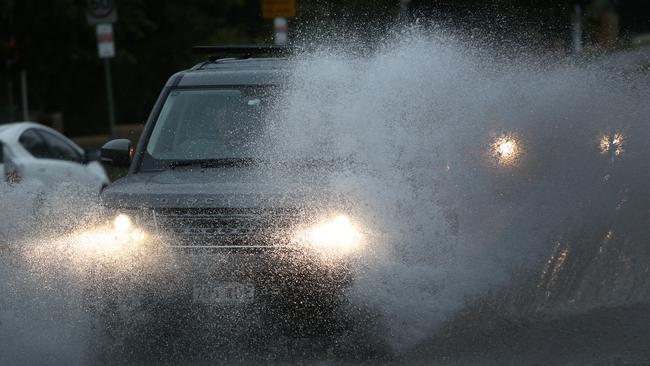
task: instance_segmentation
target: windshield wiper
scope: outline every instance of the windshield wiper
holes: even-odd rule
[[[173,169],[177,167],[181,167],[196,166],[202,169],[210,168],[231,167],[237,167],[250,166],[255,164],[255,160],[251,158],[221,158],[217,159],[201,159],[185,160],[173,161],[169,163],[169,167]]]

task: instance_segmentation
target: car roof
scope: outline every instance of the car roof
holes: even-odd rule
[[[46,127],[38,123],[29,121],[24,121],[22,122],[13,122],[5,124],[0,125],[0,133],[12,130],[22,130],[31,127],[35,127],[39,128]]]
[[[24,122],[14,122],[6,124],[0,125],[0,138],[4,138],[8,139],[6,142],[13,140],[17,140],[22,133],[26,130],[30,128],[35,128],[45,130],[58,136],[62,138],[73,145],[76,150],[82,152],[83,150],[71,140],[63,134],[49,127],[39,123],[35,122],[26,121]]]
[[[0,140],[2,140],[6,143],[10,143],[17,140],[24,130],[33,127],[41,127],[42,125],[32,122],[14,122],[6,124],[0,125]]]
[[[245,59],[223,59],[204,62],[196,65],[192,68],[176,74],[169,79],[168,86],[190,87],[195,86],[242,86],[275,85],[279,84],[286,79],[289,74],[290,60],[286,58],[247,58]]]

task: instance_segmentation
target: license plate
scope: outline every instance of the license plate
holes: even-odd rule
[[[193,292],[193,300],[195,303],[210,304],[243,304],[253,302],[255,294],[254,286],[249,284],[231,283],[215,283],[195,286]]]

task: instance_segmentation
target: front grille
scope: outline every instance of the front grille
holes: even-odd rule
[[[298,214],[295,210],[283,209],[222,209],[155,209],[154,214],[154,222],[157,232],[170,240],[170,244],[176,246],[206,246],[210,247],[243,246],[279,246],[287,243],[294,228],[299,219]]]

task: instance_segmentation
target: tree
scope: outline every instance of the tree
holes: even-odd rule
[[[198,44],[248,42],[262,35],[258,8],[243,0],[189,0],[181,3],[169,0],[129,0],[118,3],[119,19],[115,26],[117,56],[112,61],[114,68],[114,86],[118,123],[133,123],[145,120],[165,80],[174,72],[191,66],[197,59],[191,52],[191,46]],[[94,28],[86,24],[85,13],[86,0],[51,0],[46,2],[35,0],[0,0],[0,14],[4,27],[0,29],[0,49],[9,37],[15,37],[22,64],[29,76],[31,109],[43,112],[63,111],[66,133],[74,135],[107,132],[103,71],[97,54]],[[4,70],[3,74],[11,78],[10,71]]]

